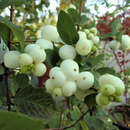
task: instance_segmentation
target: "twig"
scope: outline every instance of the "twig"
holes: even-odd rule
[[[10,21],[13,22],[14,16],[14,10],[13,5],[11,5],[10,12]],[[10,51],[12,47],[12,42],[11,42],[13,38],[13,34],[11,30],[10,33],[9,42],[8,47]]]
[[[83,13],[82,12],[84,1],[85,0],[80,0],[80,5],[79,10],[79,14]]]
[[[27,40],[23,42],[29,43],[27,42],[36,42],[36,40]],[[21,42],[15,42],[12,41],[10,42],[16,44],[19,43]]]
[[[113,53],[115,57],[117,63],[120,68],[120,71],[123,72],[122,67],[120,64],[119,60],[115,52],[112,50]]]
[[[59,128],[62,128],[62,116],[64,112],[65,106],[65,99],[63,102],[63,105],[61,110],[59,123]]]
[[[79,119],[77,120],[71,125],[63,128],[63,130],[74,127],[77,123],[83,119],[85,115],[90,111],[88,109],[87,111],[83,113]]]
[[[5,68],[6,72],[5,73],[5,79],[6,93],[7,101],[8,111],[11,111],[11,100],[9,88],[8,83],[8,70],[9,69]]]
[[[69,96],[67,99],[67,105],[69,110],[71,110],[71,98]]]

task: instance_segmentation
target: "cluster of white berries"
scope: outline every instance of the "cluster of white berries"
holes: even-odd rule
[[[59,55],[61,58],[62,59],[75,59],[76,55],[78,54],[82,56],[84,56],[88,55],[91,51],[94,44],[98,44],[100,40],[98,36],[96,36],[97,34],[97,29],[95,28],[91,28],[90,30],[86,29],[84,31],[80,31],[78,32],[79,36],[79,39],[75,46],[69,45],[63,45],[59,50]]]
[[[43,27],[42,27],[40,31],[39,36],[40,39],[37,40],[35,44],[31,44],[27,45],[24,49],[24,53],[21,53],[17,51],[11,51],[7,52],[4,56],[4,63],[6,67],[13,69],[19,68],[23,69],[25,67],[29,67],[30,74],[31,73],[32,73],[37,76],[41,76],[45,74],[46,70],[46,66],[42,63],[46,60],[46,55],[45,50],[48,49],[53,49],[53,45],[52,42],[57,40],[59,36],[57,30],[55,26],[47,25]],[[31,66],[31,71],[30,69]]]
[[[60,67],[55,67],[51,69],[49,75],[50,79],[47,80],[45,84],[46,89],[48,93],[52,94],[53,96],[60,97],[68,97],[74,95],[79,89],[82,90],[86,90],[93,86],[94,82],[94,77],[92,73],[87,71],[79,73],[79,67],[77,63],[73,60],[71,59],[67,59],[61,62]]]
[[[104,74],[106,75],[102,75],[99,79],[100,91],[98,95],[96,97],[96,101],[98,105],[103,106],[110,104],[110,103],[116,101],[114,102],[119,102],[121,101],[121,97],[119,96],[122,96],[125,90],[125,86],[122,80],[119,78],[110,74]]]
[[[109,42],[109,45],[112,50],[118,50],[120,47],[124,50],[130,50],[130,39],[129,35],[122,35],[121,42],[117,41],[118,40],[113,40]]]

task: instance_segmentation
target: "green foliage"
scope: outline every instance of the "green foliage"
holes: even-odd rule
[[[46,50],[47,57],[46,60],[47,58],[46,62],[47,61],[49,65],[56,66],[58,61],[60,60],[59,53],[58,54],[58,50],[59,49],[55,48],[52,50]]]
[[[3,30],[1,31],[0,32],[0,36],[7,45],[9,41],[9,35],[10,29],[5,25],[1,23],[0,24],[0,30]]]
[[[5,72],[5,70],[3,66],[1,64],[0,67],[0,75],[3,75]]]
[[[29,118],[29,117],[19,113],[10,112],[4,111],[0,111],[0,129],[3,130],[19,130],[17,129],[22,130],[42,130],[43,126],[44,126],[43,121],[44,120],[35,120],[31,118]]]
[[[8,27],[8,28],[11,29],[11,30],[17,38],[21,43],[24,42],[25,37],[24,37],[24,32],[23,32],[22,28],[20,28],[19,26],[17,26],[8,20],[9,20],[3,17],[0,16],[0,25],[1,23]],[[8,30],[6,29],[6,30]],[[4,36],[5,37],[5,36]],[[5,38],[4,39],[5,39]]]
[[[86,96],[84,102],[88,107],[90,109],[94,109],[92,108],[96,106],[96,97],[97,93],[93,91],[93,93],[89,94],[91,95]]]
[[[96,71],[102,75],[108,73],[114,75],[115,75],[115,70],[113,68],[107,67],[103,67],[96,70]]]
[[[26,2],[26,0],[0,0],[0,9],[3,9],[9,6],[10,5],[18,5],[22,4]]]
[[[78,42],[79,36],[77,32],[73,21],[70,15],[64,12],[65,11],[60,11],[58,18],[57,28],[60,36],[63,41],[68,44],[76,44],[77,40]]]
[[[87,125],[90,130],[117,130],[119,129],[115,126],[114,126],[110,116],[109,117],[108,113],[103,110],[104,109],[99,108],[95,111],[94,112],[92,116],[89,114],[86,115],[84,119]]]
[[[77,11],[78,10],[76,10],[72,8],[71,8],[67,10],[68,14],[70,15],[72,19],[75,24],[79,24],[80,20],[80,16]]]
[[[25,87],[18,92],[15,97],[14,102],[15,104],[19,109],[22,113],[25,113],[31,116],[33,116],[40,117],[44,115],[44,116],[48,114],[48,111],[50,111],[50,112],[55,109],[55,103],[52,98],[48,93],[46,93],[44,89],[40,88],[39,88],[28,86],[29,87]]]

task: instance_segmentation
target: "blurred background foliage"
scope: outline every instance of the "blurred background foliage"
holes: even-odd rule
[[[42,25],[47,24],[51,24],[55,25],[57,21],[57,14],[61,9],[64,10],[70,7],[71,7],[72,4],[76,6],[77,11],[80,12],[80,0],[28,0],[24,3],[26,4],[19,5],[15,5],[14,15],[15,15],[13,22],[18,25],[22,26],[24,29],[26,40],[36,40],[37,32],[36,34],[37,31]],[[97,19],[103,15],[106,15],[104,14],[114,17],[116,17],[116,15],[122,13],[127,10],[128,11],[129,4],[130,4],[129,0],[117,0],[113,2],[110,0],[109,1],[103,0],[82,0],[82,5],[84,5],[82,8],[83,17],[82,18],[82,23],[85,27],[89,27],[94,26],[97,21]],[[9,17],[9,7],[3,10],[0,10],[0,15],[4,16]]]

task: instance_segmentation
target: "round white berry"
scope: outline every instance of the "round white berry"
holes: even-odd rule
[[[91,32],[87,29],[84,30],[84,31],[86,34],[87,35]]]
[[[122,80],[119,78],[110,74],[104,74],[106,75],[102,75],[99,79],[99,85],[102,86],[106,84],[110,84],[114,86],[116,90],[115,93],[115,94],[120,95],[124,93],[125,87],[125,86]]]
[[[76,10],[76,6],[74,4],[70,4],[69,7],[70,8],[72,8]]]
[[[16,51],[8,51],[10,52],[6,52],[4,56],[4,63],[6,67],[11,68],[15,68],[19,67],[19,62],[18,58],[20,54],[20,52]]]
[[[59,50],[59,56],[63,59],[74,59],[76,56],[76,52],[74,47],[70,45],[66,45],[62,46]]]
[[[66,75],[67,79],[72,80],[76,80],[78,78],[79,72],[79,68],[78,64],[74,61],[70,59],[66,59],[68,60],[64,60],[61,64],[60,66],[65,75]]]
[[[86,39],[81,39],[77,42],[76,46],[76,50],[79,55],[85,56],[86,55],[91,51],[92,47],[91,41]]]
[[[86,33],[82,31],[80,31],[78,32],[79,36],[79,39],[86,39],[87,37],[86,38]]]
[[[94,27],[90,29],[90,32],[94,33],[94,35],[96,35],[98,31],[96,31],[98,30]]]
[[[51,79],[47,79],[49,80],[46,80],[45,85],[46,91],[51,94],[52,94],[53,90],[53,83]]]
[[[90,33],[87,35],[88,39],[92,40],[94,37],[93,33]]]
[[[49,25],[47,25],[43,27],[41,31],[42,38],[50,41],[56,41],[58,39],[59,35],[57,31],[57,28],[55,26]]]
[[[51,68],[51,69],[49,73],[50,78],[52,75],[58,71],[62,71],[60,67],[55,67]]]
[[[53,49],[53,45],[52,42],[49,41],[44,39],[40,39],[36,41],[36,44],[39,45],[41,49],[46,49],[44,50],[48,49],[52,49],[51,50]]]
[[[118,50],[120,46],[120,42],[119,42],[115,40],[111,40],[113,41],[109,42],[109,45],[112,50]]]
[[[54,88],[53,91],[53,96],[58,97],[62,97],[63,96],[62,89],[63,88]]]
[[[97,45],[98,44],[100,40],[98,36],[95,36],[92,40],[94,43],[95,44]]]
[[[47,69],[45,65],[42,63],[38,63],[40,64],[36,64],[34,70],[33,75],[34,73],[34,75],[39,77],[44,75]]]
[[[63,94],[68,97],[73,95],[75,93],[77,89],[76,83],[71,81],[67,81],[64,85],[63,88]]]
[[[81,72],[78,77],[77,81],[77,85],[81,90],[85,90],[88,89],[93,86],[94,82],[94,77],[92,73],[87,71],[83,72]]]
[[[40,46],[36,44],[29,44],[25,47],[24,51],[27,53],[31,51],[31,50],[35,48],[40,49]]]
[[[127,35],[123,35],[122,38],[122,47],[125,51],[126,50],[130,49],[130,37]]]
[[[18,58],[19,58],[19,62],[21,66],[28,65],[32,64],[33,63],[33,59],[30,55],[26,53],[21,53],[23,54],[20,54]]]
[[[35,63],[40,63],[44,61],[45,61],[46,57],[46,53],[45,53],[44,49],[32,48],[30,51],[30,48],[28,52],[26,51],[29,55],[31,55]]]
[[[56,72],[55,70],[55,74],[53,70],[53,73],[50,73],[50,77],[52,80],[55,87],[60,87],[65,83],[66,79],[66,78],[65,74],[61,71],[57,70]]]

